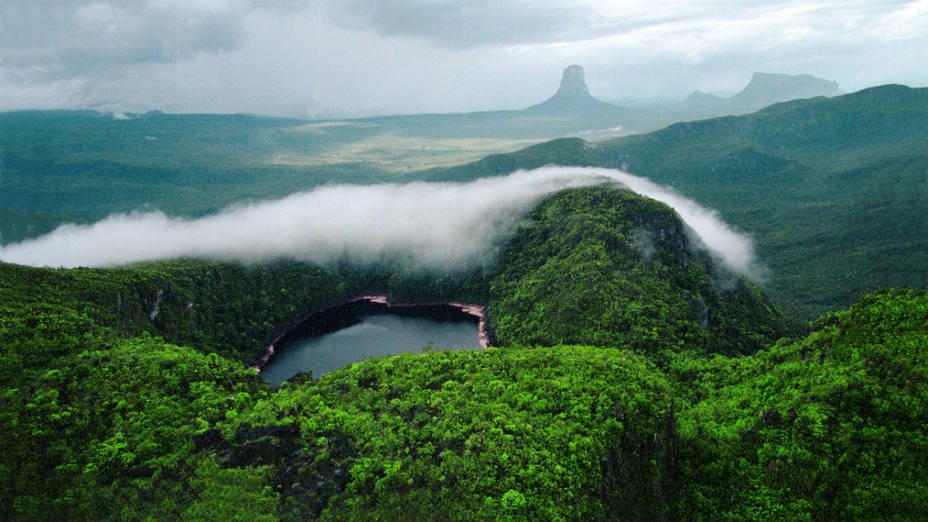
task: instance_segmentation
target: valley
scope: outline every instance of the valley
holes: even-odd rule
[[[0,468],[2,520],[204,520],[745,520],[922,519],[928,516],[928,436],[928,89],[886,85],[840,95],[834,83],[806,76],[756,75],[742,93],[726,98],[697,94],[679,106],[646,109],[612,106],[590,95],[580,66],[570,66],[556,95],[525,110],[317,121],[244,115],[28,111],[0,113]],[[779,100],[812,85],[807,99]]]

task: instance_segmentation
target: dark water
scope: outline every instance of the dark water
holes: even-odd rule
[[[438,349],[480,349],[480,344],[476,323],[472,320],[436,320],[431,318],[392,314],[362,315],[356,324],[322,335],[312,335],[299,339],[290,340],[286,345],[282,345],[279,351],[261,371],[261,376],[273,386],[278,386],[285,380],[300,372],[311,371],[314,378],[328,372],[368,358],[407,352],[421,352],[423,348]]]

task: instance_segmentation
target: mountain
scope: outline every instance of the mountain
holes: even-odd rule
[[[428,172],[430,179],[466,179],[548,164],[599,166],[623,169],[667,185],[720,212],[724,219],[752,236],[761,262],[771,269],[765,287],[774,302],[809,320],[828,310],[850,304],[861,293],[888,286],[917,287],[928,285],[928,127],[928,89],[888,85],[835,97],[806,99],[777,104],[752,114],[675,124],[656,132],[591,144],[578,139],[557,140],[509,154],[491,156],[469,165]]]
[[[531,114],[564,117],[601,116],[611,114],[618,114],[622,112],[621,108],[602,101],[592,96],[585,82],[585,75],[583,67],[575,64],[567,67],[563,72],[561,82],[558,90],[552,97],[541,103],[528,108],[524,112]]]
[[[0,479],[0,520],[167,520],[765,520],[928,519],[927,409],[928,290],[889,290],[870,295],[815,322],[802,338],[754,284],[729,275],[712,262],[670,207],[614,187],[568,189],[545,199],[500,246],[499,262],[466,275],[410,275],[383,266],[328,269],[296,262],[246,266],[185,260],[108,269],[39,269],[0,263]],[[678,187],[754,236],[777,299],[808,315],[877,285],[925,286],[928,245],[928,89],[885,86],[852,94],[777,104],[750,115],[676,124],[654,133],[595,143],[565,138],[459,167],[408,174],[405,179],[464,179],[551,163],[620,167]],[[52,132],[42,113],[25,116],[36,132],[3,132],[3,203],[28,204],[48,191],[49,178],[81,191],[47,199],[44,205],[93,203],[101,213],[133,185],[144,199],[147,177],[173,172],[158,156],[174,149],[195,158],[199,143],[214,144],[183,177],[157,181],[166,194],[204,183],[194,172],[226,157],[209,175],[252,190],[267,190],[267,171],[221,154],[221,148],[240,142],[243,157],[266,148],[260,138],[287,141],[286,125],[248,120],[234,141],[216,127],[239,128],[234,118],[147,116],[139,128],[88,124],[90,116],[65,114]],[[421,302],[437,297],[485,301],[502,345],[482,351],[430,351],[369,359],[314,379],[304,374],[274,391],[246,366],[278,332],[320,305],[364,292],[405,293]],[[147,149],[146,131],[160,126],[172,144],[161,151]]]
[[[673,387],[652,361],[710,353],[754,353],[792,329],[756,288],[721,270],[689,237],[685,226],[668,206],[615,187],[597,187],[560,192],[541,204],[505,247],[498,264],[474,272],[490,280],[478,298],[487,305],[502,346],[461,357],[445,351],[375,359],[324,376],[318,383],[302,375],[273,393],[246,367],[278,332],[302,318],[314,306],[403,285],[419,290],[418,302],[434,299],[433,287],[446,292],[445,298],[464,299],[457,276],[408,276],[391,268],[342,272],[301,263],[246,266],[185,260],[108,269],[46,269],[0,264],[0,384],[7,391],[0,406],[0,478],[6,490],[0,508],[2,520],[41,520],[49,504],[66,520],[272,519],[241,515],[260,511],[286,520],[449,519],[497,519],[499,508],[515,512],[524,520],[602,519],[601,513],[634,513],[646,520],[673,509],[676,460]],[[557,346],[583,342],[591,346]]]
[[[687,107],[703,109],[719,109],[725,104],[725,98],[713,95],[699,90],[696,90],[688,96],[684,103]]]
[[[671,208],[626,190],[600,187],[562,191],[540,204],[503,252],[496,273],[490,283],[489,312],[496,336],[502,345],[539,346],[574,344],[627,347],[653,354],[665,350],[695,350],[727,354],[752,353],[794,330],[757,287],[714,262]]]
[[[735,111],[750,112],[779,102],[821,96],[833,96],[841,94],[837,82],[827,80],[806,74],[800,75],[755,72],[749,83],[743,90],[727,99],[696,90],[683,103],[685,108],[721,111]]]
[[[800,75],[793,75],[757,72],[753,74],[750,83],[740,92],[728,99],[734,107],[752,108],[757,109],[779,102],[796,99],[809,98],[820,96],[834,96],[840,94],[837,82],[827,80],[806,74]]]
[[[626,337],[623,345],[511,347],[469,351],[431,351],[368,359],[319,378],[296,379],[273,391],[246,367],[248,352],[228,351],[222,335],[258,350],[260,338],[306,299],[324,301],[326,293],[347,291],[313,267],[242,267],[190,261],[102,270],[52,270],[0,265],[0,383],[6,391],[0,405],[0,477],[5,487],[0,509],[2,520],[46,520],[51,506],[65,520],[555,520],[880,519],[889,514],[912,520],[925,520],[928,473],[924,460],[928,370],[922,349],[928,342],[928,292],[884,291],[819,321],[805,339],[779,341],[754,355],[731,357],[702,353],[687,313],[666,313],[695,263],[664,265],[682,252],[672,232],[647,261],[634,248],[632,224],[678,227],[669,209],[617,190],[597,189],[566,192],[541,205],[519,244],[530,249],[510,259],[517,283],[509,330],[550,335],[571,327],[597,341]],[[650,262],[658,278],[636,269],[619,275],[642,291],[634,303],[620,299],[606,316],[597,315],[598,299],[615,287],[596,288],[611,276],[609,261]],[[159,298],[173,299],[164,319],[147,312]],[[558,293],[534,303],[518,293],[546,291],[553,284]],[[736,301],[719,319],[743,317]],[[682,351],[648,348],[665,343],[682,343]],[[735,321],[733,333],[753,323]],[[198,338],[205,344],[170,344]],[[538,310],[556,317],[538,321]]]

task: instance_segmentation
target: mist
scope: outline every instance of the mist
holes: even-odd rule
[[[647,179],[612,169],[551,166],[463,183],[416,182],[404,184],[332,185],[274,200],[235,205],[213,215],[195,219],[169,217],[160,211],[117,214],[90,225],[66,224],[41,237],[0,247],[0,261],[35,266],[68,267],[107,267],[136,262],[186,257],[254,262],[285,258],[323,264],[345,260],[363,263],[393,260],[414,268],[454,271],[490,261],[501,243],[543,196],[568,188],[616,182],[637,193],[661,201],[674,208],[707,249],[732,270],[752,278],[757,275],[751,239],[729,227],[716,212]]]

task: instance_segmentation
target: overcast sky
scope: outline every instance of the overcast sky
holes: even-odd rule
[[[592,94],[603,99],[683,97],[696,88],[715,93],[742,89],[754,71],[812,74],[837,81],[846,92],[889,82],[928,86],[928,0],[718,1],[560,0],[382,0],[0,0],[0,110],[31,108],[94,108],[119,111],[242,112],[306,117],[351,116],[392,113],[447,112],[526,107],[547,98],[556,90],[562,69],[573,62],[583,65]]]

